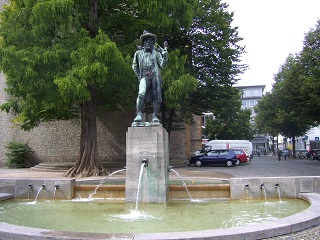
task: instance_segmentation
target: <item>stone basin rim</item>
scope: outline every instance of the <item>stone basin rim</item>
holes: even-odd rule
[[[76,232],[60,231],[26,227],[0,222],[0,235],[5,239],[18,239],[23,240],[32,239],[36,240],[53,239],[59,240],[74,239],[116,239],[129,240],[127,239],[142,240],[150,239],[159,240],[169,239],[180,240],[187,239],[198,240],[209,239],[218,240],[241,239],[259,239],[268,238],[300,231],[311,227],[320,224],[320,212],[317,210],[320,209],[320,194],[316,193],[300,193],[298,197],[310,203],[310,207],[299,213],[287,217],[272,221],[259,224],[255,224],[238,227],[219,229],[181,232],[157,233],[122,234],[98,233]]]

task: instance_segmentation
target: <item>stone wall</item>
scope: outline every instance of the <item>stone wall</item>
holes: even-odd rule
[[[31,163],[35,164],[41,162],[49,163],[60,162],[72,162],[76,161],[79,155],[80,127],[80,123],[72,121],[55,121],[41,124],[40,126],[30,131],[22,131],[15,128],[10,128],[6,119],[2,119],[0,128],[2,133],[0,156],[2,160],[4,157],[5,150],[4,146],[11,140],[15,140],[28,143],[28,146],[31,147],[34,152]],[[119,112],[115,113],[110,112],[97,118],[98,146],[99,159],[102,161],[114,162],[125,161],[125,136],[127,128],[129,127],[133,118],[133,114]]]
[[[80,122],[70,121],[56,121],[39,124],[40,126],[30,131],[21,131],[18,127],[14,127],[11,121],[12,115],[0,111],[0,166],[3,166],[6,151],[5,147],[7,143],[13,140],[20,141],[28,144],[34,152],[30,163],[33,165],[42,162],[46,163],[65,162],[75,162],[79,155],[80,126]],[[126,154],[126,133],[133,120],[134,116],[133,112],[107,112],[98,114],[97,121],[98,145],[99,157],[101,161],[114,162],[125,162]],[[171,132],[169,144],[170,154],[170,159],[178,159],[185,160],[189,158],[191,153],[201,148],[201,117],[195,117],[195,126],[187,126],[180,131]],[[5,90],[5,76],[0,72],[0,104],[6,103],[7,98]]]
[[[0,167],[4,160],[4,155],[6,150],[4,146],[12,140],[20,141],[28,144],[34,152],[30,163],[33,165],[42,162],[46,163],[69,162],[75,162],[79,155],[80,123],[72,121],[56,121],[40,124],[40,126],[30,131],[24,131],[20,130],[16,127],[12,127],[10,121],[10,115],[0,111],[0,131],[1,135],[0,142]],[[97,118],[98,147],[99,157],[101,161],[112,162],[125,162],[126,156],[126,133],[134,117],[133,113],[121,112],[112,113],[109,112]],[[184,129],[180,131],[175,131],[171,133],[170,140],[170,159],[178,159],[185,160],[190,157],[190,153],[200,149],[201,147],[201,135],[197,135],[193,132],[197,132],[197,125],[190,127],[188,126]]]
[[[187,125],[186,124],[185,128],[179,131],[173,131],[170,136],[170,159],[185,159],[185,160],[190,158],[190,154],[202,148],[202,127],[201,121],[202,121],[200,116],[194,116],[194,120],[195,124],[191,126]]]

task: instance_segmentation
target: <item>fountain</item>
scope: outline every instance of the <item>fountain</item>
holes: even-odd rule
[[[183,185],[183,186],[185,189],[191,201],[194,201],[189,191],[185,182],[182,178],[180,174],[171,167],[170,166],[168,170],[174,172],[181,181]]]
[[[28,200],[30,200],[30,196],[33,190],[33,184],[29,184],[28,189]]]
[[[42,190],[46,188],[45,184],[42,184],[42,185],[38,191],[34,201],[34,203],[36,203],[39,195]]]
[[[260,183],[260,189],[263,191],[265,200],[267,203],[267,199],[266,190],[263,183]]]
[[[53,201],[55,200],[56,192],[59,188],[59,186],[57,185],[55,185],[54,188]]]
[[[259,199],[262,190],[267,200],[265,184],[274,188],[275,184],[286,180],[286,188],[282,187],[282,192],[285,198],[302,198],[311,203],[311,207],[295,215],[267,222],[248,226],[237,225],[237,221],[241,221],[239,217],[233,218],[236,214],[231,206],[220,213],[211,206],[217,204],[219,210],[223,204],[228,204],[232,202],[210,201],[198,203],[191,201],[173,201],[169,193],[169,171],[173,169],[168,166],[168,146],[167,133],[160,127],[130,128],[127,134],[127,148],[126,177],[125,186],[117,186],[118,191],[125,191],[124,197],[121,202],[111,203],[102,202],[97,200],[87,202],[47,201],[43,202],[39,201],[36,205],[28,207],[38,207],[48,204],[73,204],[77,210],[72,210],[69,206],[64,209],[75,213],[74,219],[67,222],[73,222],[77,225],[79,220],[89,219],[89,222],[82,224],[88,229],[81,229],[90,233],[75,233],[71,231],[80,231],[78,226],[73,229],[65,229],[65,224],[58,220],[58,225],[57,229],[48,230],[46,225],[42,225],[43,229],[23,227],[0,222],[0,234],[5,237],[9,235],[11,239],[29,239],[33,237],[41,240],[50,238],[59,239],[87,239],[88,235],[93,239],[185,239],[187,234],[187,239],[253,239],[255,235],[262,239],[298,231],[320,223],[320,215],[317,211],[320,207],[319,194],[308,191],[312,181],[300,178],[285,179],[275,178],[252,179],[248,178],[242,179],[230,179],[227,187],[222,184],[210,188],[228,190],[228,198],[233,200],[243,198],[243,185],[247,194],[247,200],[238,202],[248,204],[250,208],[254,210],[251,199]],[[36,198],[40,197],[40,191],[47,189],[47,195],[55,186],[59,186],[58,196],[65,194],[65,189],[72,189],[66,196],[80,195],[78,191],[82,188],[89,190],[87,186],[74,186],[70,179],[70,186],[52,181],[46,181],[38,191]],[[166,232],[167,227],[159,228],[159,224],[167,221],[164,214],[170,213],[174,204],[179,210],[172,215],[180,216],[181,220],[174,220],[168,224],[173,226],[173,222],[177,222],[178,227],[185,223],[185,228],[179,229],[173,228]],[[223,229],[213,229],[211,222],[208,228],[193,226],[196,221],[203,225],[203,219],[212,219],[225,215],[229,215],[232,219],[224,219],[224,225],[217,227]],[[184,190],[193,189],[193,193],[199,189],[203,191],[208,191],[209,187],[202,184],[189,186]],[[154,228],[150,228],[152,232],[148,232],[147,221],[155,222]],[[274,201],[270,200],[270,204],[260,201],[264,208],[274,205]],[[133,210],[138,210],[139,203],[139,215],[135,216],[126,212]],[[37,189],[38,182],[33,181],[33,189]],[[52,214],[47,214],[49,210],[43,210],[44,214],[48,217]],[[177,171],[173,171],[179,178],[183,180]],[[89,206],[95,207],[96,211],[89,210]],[[100,183],[99,189],[105,183],[104,179]],[[106,228],[110,226],[114,226],[108,232]],[[123,224],[127,231],[120,229]],[[24,180],[15,184],[25,184]],[[182,180],[182,185],[186,187],[186,183]],[[277,204],[285,204],[276,200]],[[195,216],[201,217],[195,221]],[[250,219],[243,220],[248,223]],[[301,180],[300,186],[296,185]],[[67,217],[72,217],[70,212]],[[232,214],[226,214],[229,210]],[[80,209],[86,211],[81,213]],[[130,224],[125,226],[124,222]],[[240,210],[244,208],[240,205]],[[203,208],[201,212],[198,208]],[[62,219],[60,214],[58,219]],[[139,232],[138,228],[143,228]]]
[[[250,184],[246,183],[244,185],[246,196],[247,201],[249,198],[249,185]]]
[[[135,210],[138,211],[138,205],[139,201],[140,191],[142,176],[144,168],[148,166],[148,161],[147,159],[143,159],[142,162],[142,164],[140,170],[138,179],[140,180],[138,180],[137,191],[136,200],[135,207],[136,205]]]
[[[126,171],[125,167],[124,169],[121,169],[113,172],[106,177],[107,178],[102,179],[95,189],[93,193],[89,195],[88,199],[89,197],[89,199],[93,197],[93,195],[95,195],[100,187],[111,177],[116,174],[121,172]]]
[[[277,190],[279,198],[279,201],[281,201],[280,187],[278,182],[277,184],[276,182],[275,187]]]
[[[197,210],[192,214],[192,208],[204,208],[204,213],[212,213],[214,216],[229,215],[224,213],[230,211],[230,205],[223,213],[219,213],[218,210],[213,210],[212,204],[220,207],[226,203],[227,205],[234,202],[222,201],[209,201],[201,203],[196,203],[189,201],[175,201],[171,200],[166,204],[146,204],[139,202],[139,209],[140,215],[126,214],[135,203],[115,202],[102,202],[98,199],[88,202],[52,201],[39,201],[34,205],[19,203],[19,208],[10,208],[17,211],[18,216],[22,216],[19,210],[20,206],[25,206],[38,209],[34,210],[25,216],[34,215],[36,211],[43,212],[45,216],[49,217],[55,213],[47,214],[49,210],[40,210],[40,207],[47,205],[50,209],[54,208],[57,209],[66,204],[72,204],[61,211],[67,214],[68,217],[72,217],[71,212],[76,214],[73,219],[68,222],[73,222],[77,225],[77,220],[89,219],[89,223],[80,223],[87,227],[81,231],[90,231],[90,238],[95,239],[101,238],[108,239],[112,238],[117,239],[183,239],[185,235],[184,231],[188,231],[188,238],[193,239],[203,239],[207,238],[214,239],[252,239],[252,236],[258,236],[262,238],[272,237],[277,235],[286,234],[304,229],[320,222],[320,215],[317,210],[320,208],[320,196],[316,193],[303,193],[298,196],[312,203],[310,207],[302,212],[291,216],[255,225],[236,227],[237,221],[243,221],[237,216],[236,218],[226,219],[221,229],[213,229],[212,226],[205,230],[196,227],[191,229],[189,221],[194,221],[194,215],[202,217],[198,222],[202,223],[204,215]],[[43,229],[23,227],[0,222],[0,235],[12,239],[25,239],[36,238],[40,240],[49,238],[62,239],[86,239],[89,233],[76,233],[71,231],[80,231],[78,226],[73,229],[65,229],[65,223],[60,221],[66,217],[61,218],[60,212],[57,212],[58,216],[58,220],[49,221],[47,225],[40,225]],[[164,222],[161,213],[171,213],[172,205],[179,207],[178,213],[172,215],[182,216],[182,222],[187,226],[182,230],[171,229],[175,232],[166,233],[163,229],[156,233],[148,233],[142,230],[141,233],[132,226],[124,225],[129,229],[133,228],[129,234],[119,228],[123,221],[129,224],[133,223],[136,227],[143,226],[142,229],[146,229],[147,221],[155,222],[155,228],[159,230],[159,223]],[[275,184],[285,180],[281,178],[245,179],[230,179],[231,187],[230,189],[232,198],[237,199],[233,194],[237,192],[234,188],[238,186],[244,191],[243,186],[251,187],[250,194],[261,192],[251,186],[259,186],[259,184],[254,184],[258,181],[274,188]],[[39,199],[52,191],[59,182],[59,195],[64,194],[64,189],[68,189],[66,185],[68,181],[72,184],[72,179],[65,182],[61,180],[45,180],[46,192],[38,195]],[[286,198],[290,198],[290,194],[299,192],[299,190],[292,190],[298,180],[295,178],[288,178],[283,192]],[[275,206],[278,202],[280,209],[287,203],[272,200],[271,200],[266,204],[260,201],[263,207]],[[109,223],[103,222],[107,220],[111,221],[110,226],[114,226],[109,233],[97,233],[105,230]],[[33,180],[33,188],[38,190],[38,186],[42,186],[41,180]],[[248,200],[237,202],[247,204],[252,209],[254,201]],[[56,230],[49,230],[45,228],[53,227],[53,221],[57,222]],[[86,209],[90,206],[96,206],[96,211]],[[231,207],[232,216],[236,216],[235,208]],[[40,216],[31,218],[39,222]],[[33,226],[41,227],[36,221]],[[216,218],[212,216],[204,218],[212,219]],[[147,167],[143,166],[143,171],[147,170]],[[11,204],[9,200],[3,203]],[[18,183],[24,183],[27,181],[23,180]],[[240,209],[243,209],[242,205],[238,205]],[[86,210],[82,214],[80,209]],[[24,189],[29,189],[27,184]],[[30,218],[25,221],[31,222]],[[194,178],[191,182],[197,181]],[[204,185],[199,185],[201,189]],[[99,219],[96,224],[95,219]],[[62,232],[57,230],[67,230]],[[200,178],[198,181],[204,181]],[[176,221],[180,227],[179,221]],[[104,208],[109,206],[110,209]],[[247,222],[249,219],[243,220]],[[45,224],[40,220],[41,224]],[[291,189],[288,188],[291,184]],[[244,215],[243,212],[239,215]],[[16,189],[23,189],[19,187]],[[84,218],[80,216],[87,216]]]

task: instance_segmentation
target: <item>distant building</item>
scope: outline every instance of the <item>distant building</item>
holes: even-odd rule
[[[263,92],[266,86],[267,85],[254,85],[250,86],[234,86],[242,92],[241,97],[242,104],[241,108],[244,109],[251,109],[252,115],[250,116],[254,117],[255,115],[254,108],[256,104],[257,106],[258,101],[263,97]]]
[[[304,149],[320,149],[320,126],[316,126],[318,127],[314,127],[308,130],[304,136],[296,137],[295,150]],[[283,142],[282,144],[287,146],[287,148],[292,149],[292,141],[291,139],[287,139],[287,142]]]
[[[263,97],[263,93],[266,86],[267,85],[253,85],[249,86],[234,86],[242,92],[241,97],[242,104],[241,108],[244,109],[251,109],[251,114],[252,120],[255,116],[254,107],[256,106],[259,100]],[[252,142],[254,151],[259,151],[262,153],[267,153],[270,151],[269,136],[267,135],[255,135],[254,139],[249,140]],[[253,119],[250,123],[255,124]]]

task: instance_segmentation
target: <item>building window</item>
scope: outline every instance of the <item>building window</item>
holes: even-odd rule
[[[254,90],[254,96],[257,97],[257,96],[261,97],[262,94],[261,94],[260,90]]]
[[[242,108],[245,108],[243,109],[247,108],[247,105],[245,101],[242,101]]]
[[[249,105],[250,107],[254,107],[255,105],[255,101],[249,101]]]

